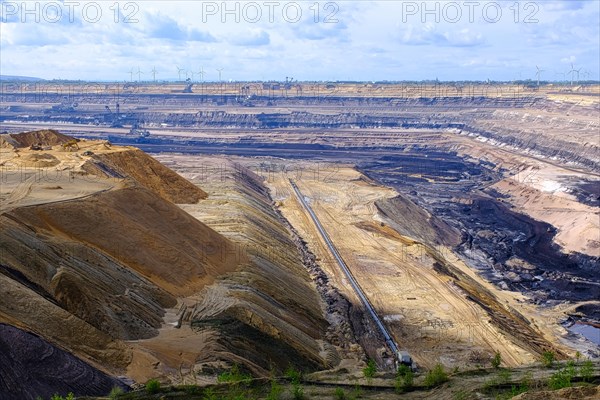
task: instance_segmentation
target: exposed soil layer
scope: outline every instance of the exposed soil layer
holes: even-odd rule
[[[291,365],[298,369],[313,371],[338,365],[342,358],[362,356],[355,341],[349,328],[348,304],[326,285],[317,289],[316,281],[321,278],[317,267],[290,230],[287,224],[275,210],[270,197],[259,176],[243,166],[234,164],[225,159],[187,158],[175,155],[159,155],[158,159],[206,190],[209,196],[197,204],[180,205],[182,209],[231,241],[235,246],[222,254],[245,259],[235,271],[228,271],[196,293],[180,297],[177,307],[168,309],[164,325],[159,329],[158,336],[135,343],[141,353],[136,353],[128,371],[129,375],[142,382],[150,378],[158,377],[182,384],[195,382],[197,378],[213,383],[217,375],[235,364],[257,376],[268,376],[271,370],[282,373]],[[224,167],[218,175],[200,173],[210,161]]]
[[[127,151],[117,152],[95,155],[89,166],[91,168],[95,167],[105,174],[112,177],[116,171],[117,176],[128,176],[145,187],[159,194],[175,204],[192,204],[196,203],[200,200],[206,198],[207,194],[198,187],[192,184],[141,151],[136,149]]]
[[[0,397],[4,400],[33,400],[40,396],[44,398],[48,398],[57,393],[63,396],[72,391],[76,396],[100,396],[105,395],[114,387],[120,387],[126,390],[127,386],[118,380],[109,376],[65,351],[51,344],[35,335],[6,324],[0,324]]]
[[[582,254],[565,254],[552,242],[556,232],[551,225],[533,219],[510,208],[493,189],[474,190],[484,183],[498,178],[497,173],[483,165],[475,166],[468,162],[449,165],[441,163],[440,159],[427,157],[427,152],[422,149],[419,155],[407,155],[392,162],[378,162],[360,165],[360,169],[371,177],[393,187],[433,214],[453,225],[462,233],[463,239],[458,248],[465,257],[471,260],[472,265],[486,275],[489,280],[518,291],[536,292],[537,302],[544,302],[549,299],[578,301],[595,300],[600,296],[600,285],[596,282],[598,259]],[[431,180],[410,177],[414,173],[406,159],[418,159],[419,177],[426,176]],[[445,184],[449,167],[463,178],[452,185]],[[528,269],[517,270],[510,261],[513,256],[527,263]],[[508,279],[501,273],[518,273],[518,278]],[[402,168],[402,174],[395,173],[396,168]],[[456,156],[449,154],[451,160]],[[455,200],[465,198],[463,202]],[[472,195],[465,194],[474,191]]]
[[[566,253],[553,243],[557,231],[551,225],[531,218],[510,208],[503,200],[504,196],[488,186],[502,178],[503,172],[491,162],[484,160],[474,162],[449,150],[432,149],[427,146],[414,146],[393,149],[348,148],[344,150],[320,149],[315,145],[283,144],[277,145],[277,151],[261,145],[235,144],[224,147],[217,142],[213,142],[208,148],[204,142],[197,148],[195,140],[190,140],[185,147],[166,144],[142,145],[151,151],[170,149],[183,152],[213,152],[218,151],[239,155],[269,155],[292,158],[316,158],[326,161],[346,161],[357,162],[360,170],[377,181],[393,187],[417,205],[422,208],[455,230],[438,236],[450,241],[459,241],[462,254],[489,279],[504,288],[525,292],[532,296],[535,302],[542,304],[549,300],[561,301],[565,300],[580,301],[597,299],[600,292],[595,271],[599,258],[574,252]],[[594,185],[590,183],[583,186],[584,197],[589,198]],[[406,225],[403,232],[415,234]],[[520,269],[514,266],[522,264],[526,266]]]

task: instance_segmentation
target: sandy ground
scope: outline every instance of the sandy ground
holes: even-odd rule
[[[506,178],[490,186],[501,194],[509,197],[503,200],[508,202],[517,210],[528,215],[537,220],[549,223],[558,230],[554,240],[566,253],[577,252],[600,258],[600,209],[579,202],[573,193],[578,183],[585,182],[600,186],[600,176],[595,174],[556,164],[551,161],[523,155],[506,148],[499,147],[489,143],[474,145],[466,138],[457,138],[453,135],[453,139],[463,143],[458,146],[459,154],[492,162],[507,170]],[[595,141],[599,144],[597,136]]]
[[[537,170],[529,169],[497,183],[492,187],[500,192],[510,196],[510,202],[517,208],[523,210],[534,219],[546,222],[558,229],[554,241],[562,247],[566,253],[573,252],[579,252],[595,257],[600,257],[600,212],[599,208],[579,203],[568,191],[567,180],[572,177],[581,179],[585,176],[573,174],[552,166],[543,166]],[[527,175],[527,171],[532,173]]]
[[[83,176],[80,172],[83,164],[91,158],[81,154],[87,150],[97,154],[119,151],[105,147],[104,141],[80,141],[78,151],[68,151],[58,145],[42,150],[32,150],[25,148],[16,150],[6,147],[0,149],[0,169],[1,173],[0,190],[0,213],[17,207],[66,201],[84,197],[100,192],[109,190],[119,185],[119,180],[101,178],[97,176]]]
[[[532,355],[515,345],[488,322],[486,313],[466,298],[464,294],[447,279],[433,270],[433,259],[424,246],[381,225],[373,204],[375,200],[395,196],[395,192],[389,189],[375,186],[360,179],[360,174],[349,166],[323,173],[326,179],[301,179],[296,181],[303,194],[310,199],[311,205],[351,270],[375,307],[387,322],[401,348],[407,348],[420,365],[431,368],[437,361],[452,366],[469,364],[474,351],[485,353],[501,352],[503,358],[510,366],[533,362]],[[287,176],[276,175],[268,180],[268,184],[284,215],[308,242],[311,249],[320,258],[324,269],[354,302],[358,301],[319,237],[314,226],[293,195]],[[438,248],[445,258],[480,281],[463,263],[446,248]],[[516,303],[522,300],[521,294],[506,292],[498,295],[507,302]]]

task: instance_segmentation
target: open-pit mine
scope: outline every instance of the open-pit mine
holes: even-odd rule
[[[599,398],[600,390],[600,85],[527,85],[512,83],[295,83],[113,84],[101,83],[3,82],[0,103],[0,400],[48,398],[55,393],[97,398],[121,390],[140,400],[149,391],[147,381],[162,385],[162,398],[293,398],[340,399],[340,390],[355,397],[424,399],[496,398],[529,381],[520,398]],[[559,392],[546,391],[543,383],[571,359],[581,368],[590,361],[582,386]],[[430,384],[428,371],[442,368],[449,375],[447,383]],[[513,375],[492,382],[494,358]],[[401,365],[415,381],[399,387]]]

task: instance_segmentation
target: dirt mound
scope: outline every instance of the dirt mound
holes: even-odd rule
[[[100,250],[123,263],[172,295],[188,295],[199,290],[217,276],[228,271],[236,270],[239,260],[232,243],[176,206],[147,189],[140,187],[130,187],[98,194],[85,200],[46,204],[34,207],[25,207],[12,211],[10,217],[35,229],[70,242],[75,241]]]
[[[127,150],[95,155],[93,160],[85,164],[84,169],[90,173],[103,176],[116,177],[130,177],[143,186],[159,194],[166,199],[178,204],[193,204],[207,197],[206,193],[170,169],[161,164],[153,158],[142,151],[137,149],[127,149]]]
[[[54,346],[35,335],[5,324],[0,324],[0,397],[4,400],[32,400],[40,396],[48,398],[56,393],[64,395],[69,392],[73,392],[76,396],[97,395],[106,395],[113,387],[118,386],[126,389],[125,385],[61,349]]]
[[[8,135],[17,143],[17,147],[28,147],[32,145],[40,144],[43,146],[52,146],[64,143],[74,139],[73,137],[62,134],[58,131],[49,129],[50,130],[42,130],[18,133]]]
[[[19,143],[12,138],[9,134],[0,134],[0,148],[12,149],[18,147]]]
[[[21,165],[28,167],[39,168],[46,168],[58,165],[61,161],[51,154],[43,153],[39,154],[35,153],[33,154],[29,154],[23,157],[22,158]]]
[[[562,400],[571,399],[575,400],[584,399],[600,399],[600,385],[595,387],[575,387],[565,388],[554,391],[544,391],[528,393],[523,393],[513,398],[513,400]]]

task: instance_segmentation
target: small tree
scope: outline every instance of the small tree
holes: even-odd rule
[[[592,380],[594,367],[593,363],[590,359],[586,359],[583,363],[579,369],[579,374],[584,382],[589,382]]]
[[[395,389],[398,394],[411,389],[413,385],[414,378],[414,374],[412,370],[405,365],[401,365],[398,371],[395,382]]]
[[[547,368],[551,368],[553,365],[555,360],[555,356],[553,352],[549,351],[544,351],[542,355],[542,364]]]
[[[491,364],[493,368],[497,369],[500,367],[502,360],[500,352],[495,352],[495,353],[492,359],[491,360]]]
[[[573,376],[571,371],[567,368],[562,368],[558,371],[549,377],[548,385],[552,390],[556,390],[572,386],[571,380]]]
[[[285,377],[289,379],[290,380],[292,384],[299,384],[302,378],[302,373],[294,368],[291,364],[285,372]]]
[[[364,375],[367,379],[371,379],[374,377],[377,370],[376,365],[374,360],[370,359],[367,364],[367,366],[363,369],[363,373]]]
[[[147,393],[150,394],[155,394],[159,392],[160,390],[160,383],[159,381],[155,379],[151,379],[146,383],[145,388]]]

